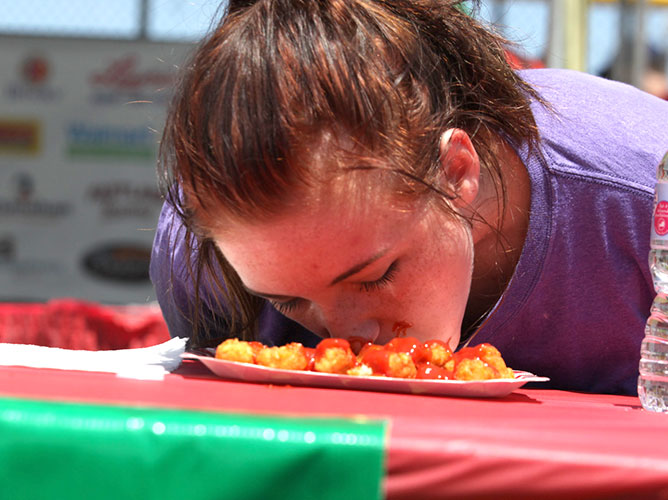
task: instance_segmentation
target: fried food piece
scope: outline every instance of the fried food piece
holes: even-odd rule
[[[242,341],[236,338],[232,338],[224,341],[217,346],[215,354],[215,358],[231,361],[250,363],[255,363],[256,354],[265,346],[258,342],[252,342]]]
[[[431,353],[431,358],[430,363],[439,367],[445,367],[448,362],[452,360],[453,356],[452,350],[450,348],[445,342],[438,340],[430,340],[425,342],[425,346]],[[454,367],[454,363],[451,364],[450,370]]]
[[[346,373],[347,375],[358,376],[363,376],[368,377],[374,375],[373,370],[367,365],[363,363],[358,362],[356,365],[349,369]]]
[[[377,375],[400,378],[415,378],[417,373],[417,369],[410,354],[403,352],[394,352],[386,349],[381,346],[370,346],[361,352],[359,358],[360,363],[368,366],[372,371],[373,375]]]
[[[319,372],[339,374],[345,374],[355,366],[357,360],[347,340],[338,338],[329,338],[321,341],[317,346],[315,350],[315,357],[313,366],[313,370]]]
[[[418,341],[418,339],[414,337],[404,337],[400,338],[398,337],[393,339],[385,345],[385,349],[395,352],[403,352],[409,354],[415,364],[430,362],[432,358],[432,351],[427,347],[425,343]]]
[[[419,379],[442,380],[448,380],[453,378],[453,371],[437,365],[433,363],[428,362],[426,363],[421,363],[417,365],[417,371],[416,378]]]
[[[454,368],[454,378],[458,380],[485,380],[499,378],[514,378],[514,374],[512,370],[507,367],[498,350],[489,344],[482,344],[477,346],[463,348],[454,354],[455,367]]]
[[[481,359],[494,368],[498,373],[498,378],[514,378],[514,371],[508,367],[503,359],[501,354],[496,347],[492,346],[491,344],[483,343],[478,346],[479,355]]]
[[[306,370],[309,364],[309,360],[304,347],[301,343],[294,342],[282,346],[274,347],[265,347],[259,351],[256,357],[256,363],[265,367],[293,370]]]
[[[479,358],[464,358],[457,363],[454,370],[454,378],[457,380],[485,380],[497,378],[496,370]]]

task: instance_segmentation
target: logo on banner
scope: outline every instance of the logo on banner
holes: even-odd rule
[[[91,103],[103,105],[136,102],[165,103],[169,97],[169,92],[174,81],[174,71],[165,64],[161,66],[146,67],[140,64],[138,54],[128,54],[112,61],[104,68],[94,71],[89,78],[89,82],[92,88],[90,99]]]
[[[139,283],[149,281],[149,267],[151,251],[150,247],[136,243],[119,242],[104,244],[93,248],[82,257],[82,265],[89,274],[102,279],[128,283]]]
[[[0,153],[26,154],[33,155],[39,153],[40,149],[41,126],[40,122],[33,120],[25,120],[3,119],[0,122]]]
[[[162,199],[159,191],[155,183],[138,184],[127,181],[116,181],[114,182],[103,182],[92,185],[86,190],[86,196],[94,202],[100,209],[100,215],[105,218],[112,219],[157,217],[162,205]]]
[[[29,278],[31,280],[44,278],[48,274],[63,273],[63,268],[62,263],[56,260],[52,254],[46,254],[43,256],[33,257],[21,254],[17,249],[17,240],[14,234],[8,233],[0,234],[0,270],[4,276],[9,278],[13,281]],[[0,299],[5,300],[25,300],[27,297],[24,291],[20,296],[15,295],[12,287],[7,287],[3,290],[0,286]],[[35,294],[29,293],[32,299],[37,298],[42,299],[44,294],[44,290],[38,287]]]
[[[104,125],[76,122],[69,125],[67,129],[67,152],[70,157],[105,157],[113,159],[140,160],[153,163],[156,154],[157,140],[155,133],[150,130],[148,126],[138,126],[134,127],[128,126]]]
[[[13,261],[15,257],[16,253],[16,244],[13,235],[9,234],[0,235],[0,263],[7,263]]]
[[[46,200],[36,196],[35,180],[33,176],[25,172],[17,172],[10,180],[8,184],[9,188],[9,196],[0,197],[0,216],[20,216],[43,217],[51,218],[65,216],[71,212],[72,206],[69,202]]]
[[[15,100],[29,100],[45,102],[54,101],[62,96],[62,91],[52,86],[49,81],[51,76],[51,66],[49,60],[45,57],[41,55],[30,55],[21,60],[17,68],[17,79],[9,83],[5,90],[5,95],[9,98]]]

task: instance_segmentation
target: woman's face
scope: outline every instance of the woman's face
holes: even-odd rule
[[[266,222],[239,224],[214,233],[215,241],[250,293],[267,299],[282,313],[322,337],[337,337],[349,339],[355,348],[368,341],[383,344],[402,333],[422,340],[441,339],[454,349],[459,341],[461,324],[469,292],[472,272],[473,246],[469,228],[464,223],[445,214],[431,203],[396,203],[391,196],[358,189],[354,195],[348,187],[326,189],[315,201]],[[407,331],[401,333],[401,326],[408,326]]]

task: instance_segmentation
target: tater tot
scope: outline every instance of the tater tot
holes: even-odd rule
[[[319,372],[339,374],[345,374],[349,370],[355,366],[356,358],[348,342],[343,339],[332,338],[322,340],[317,346],[315,352],[315,360],[313,365],[313,369]]]
[[[496,370],[479,358],[465,358],[456,363],[454,371],[454,378],[457,380],[485,380],[497,378]]]
[[[278,347],[266,347],[259,351],[256,357],[256,363],[265,367],[293,370],[306,370],[309,363],[308,357],[305,352],[303,345],[299,343],[294,342]]]
[[[425,342],[425,347],[431,351],[431,358],[430,362],[434,365],[440,367],[445,367],[446,363],[452,359],[453,354],[449,346],[444,342],[437,340],[430,340],[430,341]]]
[[[248,363],[254,363],[256,354],[262,346],[256,342],[252,342],[242,341],[236,338],[232,338],[224,341],[217,346],[215,354],[216,358],[230,361],[234,361]]]
[[[372,369],[374,375],[381,375],[400,378],[415,378],[417,371],[415,364],[412,359],[410,354],[403,352],[395,352],[386,350],[379,346],[379,348],[370,347],[360,354],[360,362],[368,366]]]
[[[431,358],[432,354],[430,349],[426,345],[426,344],[413,337],[402,337],[393,339],[385,345],[385,349],[396,352],[403,352],[409,354],[415,364],[429,362],[431,362]]]
[[[362,363],[358,363],[346,372],[347,375],[358,376],[373,376],[375,375],[372,369],[367,365]]]
[[[489,344],[484,343],[477,346],[480,358],[497,371],[497,378],[514,378],[514,374],[512,370],[506,366],[506,364],[497,348]]]

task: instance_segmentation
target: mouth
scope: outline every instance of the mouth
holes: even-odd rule
[[[407,332],[413,325],[406,321],[396,321],[391,328],[392,334],[389,338],[382,339],[378,338],[373,341],[368,338],[357,336],[346,337],[346,339],[350,345],[353,351],[357,356],[364,345],[371,344],[383,345],[395,338],[407,337]]]
[[[357,355],[360,351],[364,345],[373,343],[369,339],[357,336],[352,336],[347,338],[347,342],[348,341],[353,352]]]

